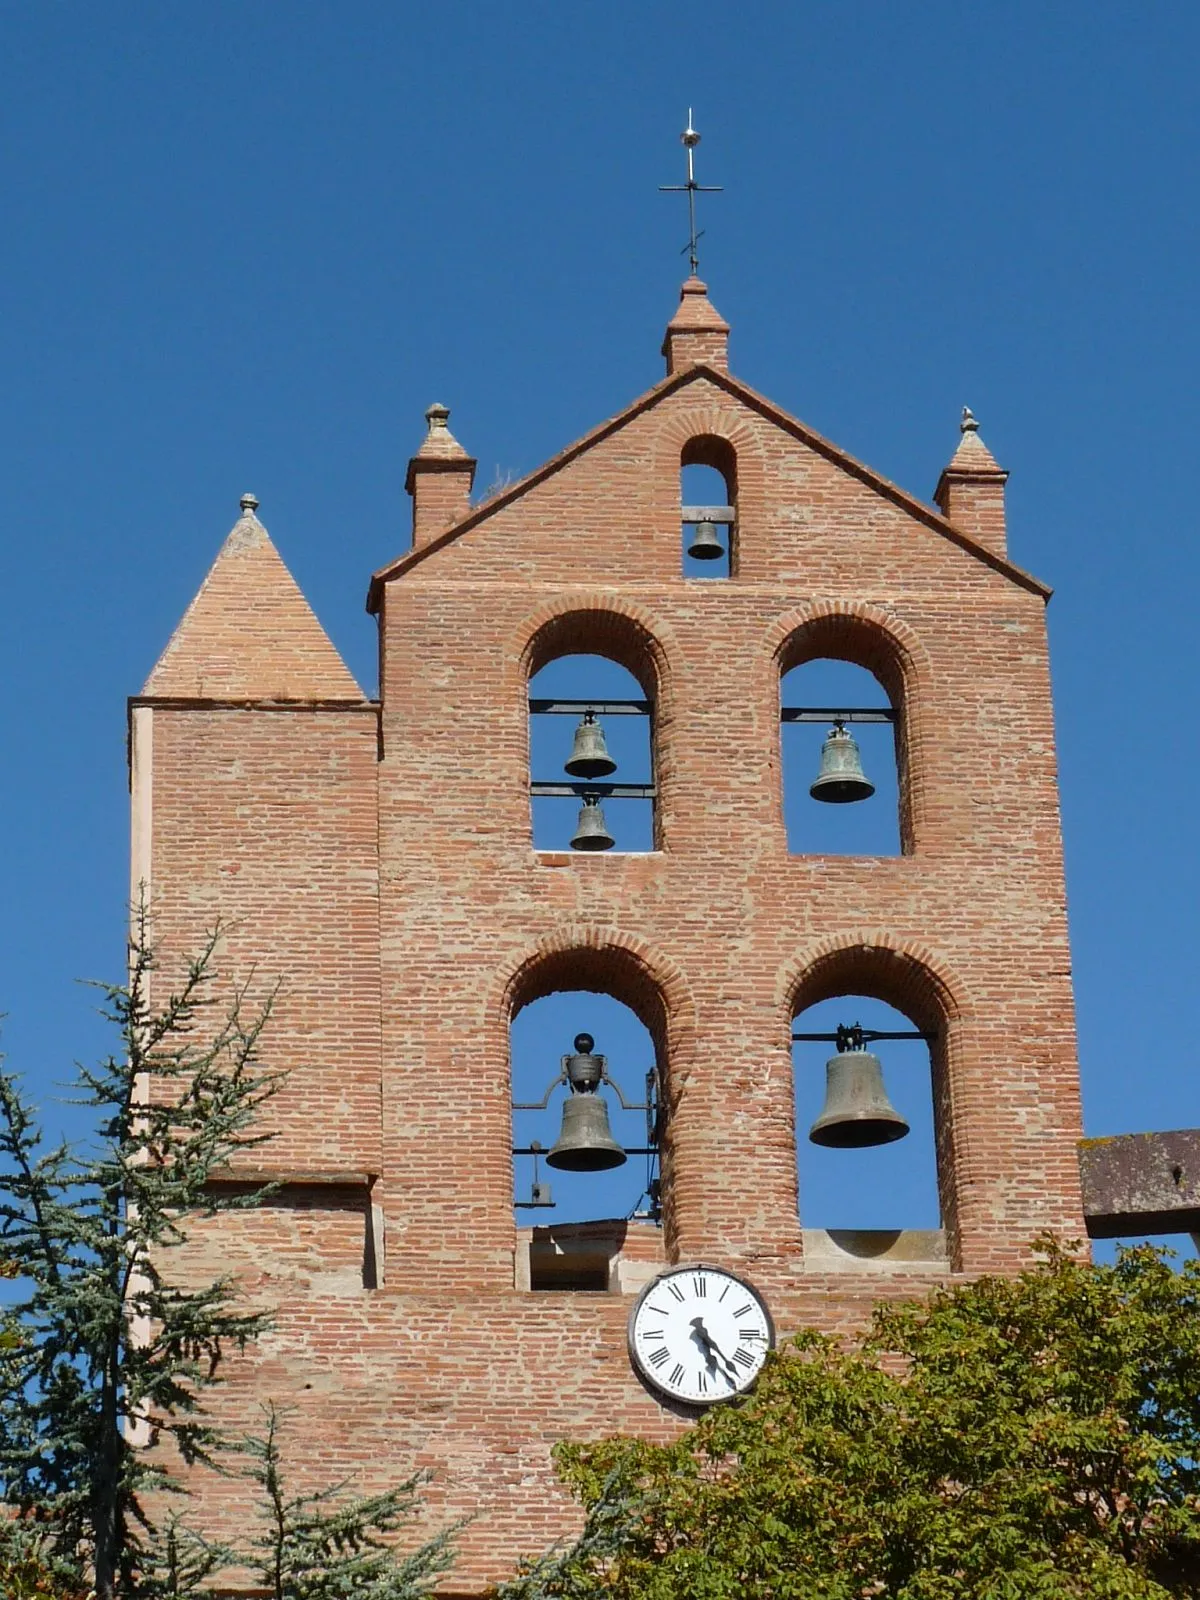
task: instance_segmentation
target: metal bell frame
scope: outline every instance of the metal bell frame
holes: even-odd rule
[[[837,1054],[826,1063],[827,1082],[825,1104],[809,1131],[810,1141],[827,1148],[844,1149],[867,1148],[888,1144],[906,1136],[910,1130],[907,1120],[890,1104],[883,1083],[880,1059],[865,1050],[866,1044],[878,1040],[921,1040],[930,1043],[937,1035],[923,1030],[874,1030],[855,1025],[840,1025],[834,1033],[792,1032],[793,1041],[835,1043]]]
[[[601,802],[610,799],[657,800],[657,789],[654,783],[615,783],[599,775],[599,763],[604,762],[606,774],[616,771],[597,718],[603,715],[631,715],[652,718],[652,703],[645,700],[582,701],[529,698],[529,715],[583,715],[576,729],[572,752],[564,766],[571,781],[564,783],[531,779],[530,788],[533,797],[580,798],[583,802],[575,833],[570,842],[571,849],[596,852],[611,849],[617,843],[608,830]],[[578,776],[584,763],[598,772],[596,778]]]
[[[591,1172],[610,1170],[624,1164],[630,1155],[658,1155],[660,1116],[659,1076],[657,1068],[651,1068],[646,1077],[646,1099],[642,1102],[628,1102],[618,1083],[608,1073],[606,1056],[593,1054],[594,1037],[584,1032],[575,1037],[573,1053],[563,1056],[560,1071],[549,1084],[540,1102],[513,1103],[513,1111],[547,1110],[553,1092],[565,1082],[570,1092],[564,1104],[561,1132],[553,1148],[547,1153],[536,1140],[526,1147],[514,1147],[513,1155],[530,1155],[535,1159],[535,1198],[524,1205],[553,1203],[535,1199],[539,1187],[548,1193],[548,1185],[537,1185],[536,1162],[543,1155],[548,1165],[564,1171]],[[622,1147],[612,1135],[605,1103],[598,1094],[602,1085],[609,1087],[625,1111],[645,1110],[647,1118],[647,1145],[643,1147]]]

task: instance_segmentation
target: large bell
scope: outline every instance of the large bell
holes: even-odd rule
[[[827,1086],[824,1107],[809,1131],[809,1139],[818,1145],[840,1149],[864,1148],[893,1142],[909,1134],[909,1125],[890,1103],[884,1087],[881,1063],[877,1056],[862,1049],[842,1049],[826,1063]]]
[[[822,746],[818,776],[809,789],[810,795],[816,800],[833,803],[849,803],[867,799],[875,793],[874,785],[868,781],[862,769],[858,744],[840,721],[829,733]]]
[[[603,812],[598,799],[592,796],[585,796],[579,815],[576,830],[570,841],[570,848],[582,851],[603,851],[612,848],[616,841],[608,831]]]
[[[592,779],[608,776],[616,770],[616,763],[609,755],[602,727],[596,721],[594,712],[588,710],[576,729],[571,753],[564,765],[567,773],[577,778]]]
[[[695,524],[693,536],[687,550],[689,557],[700,560],[714,560],[724,558],[725,549],[717,535],[716,526],[712,521],[705,520]]]
[[[614,1140],[609,1124],[607,1106],[597,1091],[605,1073],[605,1057],[593,1054],[594,1038],[582,1032],[574,1039],[575,1053],[563,1059],[564,1072],[571,1092],[563,1107],[563,1118],[559,1138],[546,1157],[547,1164],[562,1170],[585,1172],[608,1170],[624,1164],[627,1158],[623,1148]]]
[[[564,1104],[560,1135],[545,1159],[548,1165],[563,1170],[578,1172],[594,1172],[612,1169],[624,1164],[627,1158],[623,1149],[616,1143],[610,1128],[606,1103],[598,1094],[585,1092],[572,1095]]]

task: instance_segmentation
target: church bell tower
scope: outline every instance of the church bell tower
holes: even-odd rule
[[[143,692],[132,700],[133,882],[147,887],[162,948],[180,958],[220,919],[224,975],[282,984],[264,1050],[288,1081],[268,1110],[274,1136],[231,1181],[265,1174],[281,1185],[265,1205],[200,1230],[196,1270],[228,1264],[277,1312],[273,1331],[231,1367],[214,1403],[248,1426],[257,1400],[285,1406],[301,1474],[371,1490],[428,1467],[427,1528],[468,1517],[448,1595],[475,1596],[576,1525],[549,1458],[553,1442],[620,1430],[661,1440],[747,1384],[770,1343],[806,1326],[851,1333],[880,1298],[917,1295],[966,1275],[1019,1270],[1039,1232],[1083,1237],[1077,1156],[1080,1121],[1043,585],[1008,559],[1002,471],[969,412],[930,505],[890,482],[732,375],[726,322],[693,272],[665,331],[665,374],[623,410],[518,482],[473,500],[474,463],[436,404],[408,470],[413,542],[370,577],[367,606],[380,632],[379,699],[362,694],[288,573],[250,497]],[[809,1006],[843,995],[870,996],[901,1012],[930,1073],[941,1227],[846,1234],[805,1225],[807,1133],[794,1114],[792,1028]],[[609,1078],[647,1112],[641,1139],[655,1175],[641,1214],[558,1226],[514,1205],[513,1019],[544,996],[581,989],[623,1002],[649,1034],[651,1077],[627,1083],[594,1038],[562,1039],[560,1171],[589,1174],[625,1157]],[[892,854],[808,853],[786,824],[780,738],[790,719],[824,720],[810,803],[850,811],[881,781],[859,753],[871,716],[893,735],[896,848]],[[885,1145],[905,1130],[882,1075],[887,1051],[849,1018],[829,1046],[829,1094],[811,1138],[833,1148]],[[780,681],[799,666],[830,659],[864,669],[876,692],[872,707],[791,705]],[[601,656],[631,676],[633,693],[552,698],[530,682],[557,660]],[[209,1526],[229,1529],[243,1513],[235,1485],[206,1475],[195,1488]],[[569,760],[550,778],[531,766],[531,730],[556,717]],[[635,722],[647,763],[626,785],[608,752]],[[680,474],[701,466],[717,489],[702,505],[683,499]],[[548,801],[568,812],[562,834],[539,840],[533,819]],[[642,833],[628,846],[621,806],[640,807]]]

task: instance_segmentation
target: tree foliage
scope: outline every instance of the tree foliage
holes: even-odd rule
[[[281,1458],[279,1414],[273,1406],[265,1407],[266,1433],[246,1439],[244,1447],[251,1458],[250,1477],[258,1484],[260,1529],[245,1560],[272,1600],[414,1600],[428,1592],[428,1583],[451,1564],[452,1528],[439,1533],[408,1557],[398,1557],[385,1539],[413,1516],[425,1474],[414,1475],[389,1491],[366,1497],[347,1496],[343,1484],[308,1494],[289,1494]]]
[[[97,1117],[97,1141],[86,1149],[48,1148],[15,1077],[0,1073],[0,1252],[20,1282],[14,1318],[0,1342],[0,1491],[7,1507],[38,1523],[51,1569],[66,1578],[90,1576],[99,1600],[138,1593],[146,1558],[147,1492],[174,1488],[162,1451],[147,1452],[138,1443],[170,1441],[184,1463],[206,1462],[219,1441],[201,1406],[228,1347],[241,1347],[261,1330],[265,1318],[240,1306],[229,1278],[183,1288],[166,1271],[174,1250],[185,1242],[185,1221],[255,1203],[260,1196],[213,1191],[209,1180],[240,1151],[260,1141],[253,1119],[278,1080],[259,1065],[258,1046],[270,1005],[248,1016],[241,994],[214,1020],[214,933],[172,992],[154,1004],[149,993],[156,966],[143,911],[137,918],[126,985],[103,987],[105,1013],[118,1031],[118,1049],[96,1068],[78,1068],[79,1102]]]
[[[586,1508],[586,1531],[575,1545],[531,1564],[500,1593],[508,1600],[681,1600],[1059,1600],[1148,1600],[1200,1593],[1200,1263],[1173,1270],[1165,1253],[1147,1247],[1121,1251],[1114,1266],[1088,1266],[1046,1242],[1044,1260],[1013,1279],[990,1278],[944,1289],[923,1302],[881,1306],[856,1352],[812,1332],[799,1336],[770,1359],[751,1397],[708,1413],[675,1443],[661,1447],[625,1438],[558,1447],[559,1470]]]

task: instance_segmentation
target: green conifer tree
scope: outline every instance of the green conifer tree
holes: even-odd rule
[[[253,1120],[279,1080],[259,1064],[258,1047],[270,1003],[249,1015],[244,992],[213,1017],[215,932],[169,995],[151,1002],[150,987],[156,966],[143,906],[135,919],[126,985],[103,987],[105,1013],[118,1031],[118,1049],[96,1068],[78,1068],[79,1101],[97,1116],[97,1141],[82,1149],[48,1147],[15,1078],[0,1072],[0,1250],[19,1279],[15,1336],[0,1341],[0,1496],[12,1512],[38,1523],[49,1567],[64,1581],[87,1581],[99,1600],[147,1594],[151,1524],[146,1495],[176,1487],[161,1452],[142,1445],[169,1441],[184,1464],[209,1461],[220,1440],[201,1409],[204,1391],[216,1381],[223,1353],[257,1336],[265,1315],[241,1308],[229,1278],[186,1288],[172,1282],[168,1267],[191,1219],[256,1204],[262,1194],[213,1190],[209,1180],[239,1151],[262,1141]]]
[[[284,1478],[279,1440],[280,1418],[273,1404],[264,1408],[266,1433],[248,1438],[243,1445],[252,1462],[248,1475],[261,1487],[261,1531],[245,1561],[272,1600],[414,1600],[427,1593],[430,1581],[450,1566],[454,1528],[443,1530],[406,1557],[398,1557],[383,1536],[394,1532],[412,1516],[426,1474],[416,1474],[388,1491],[368,1497],[346,1496],[344,1484],[305,1494],[289,1494]]]

